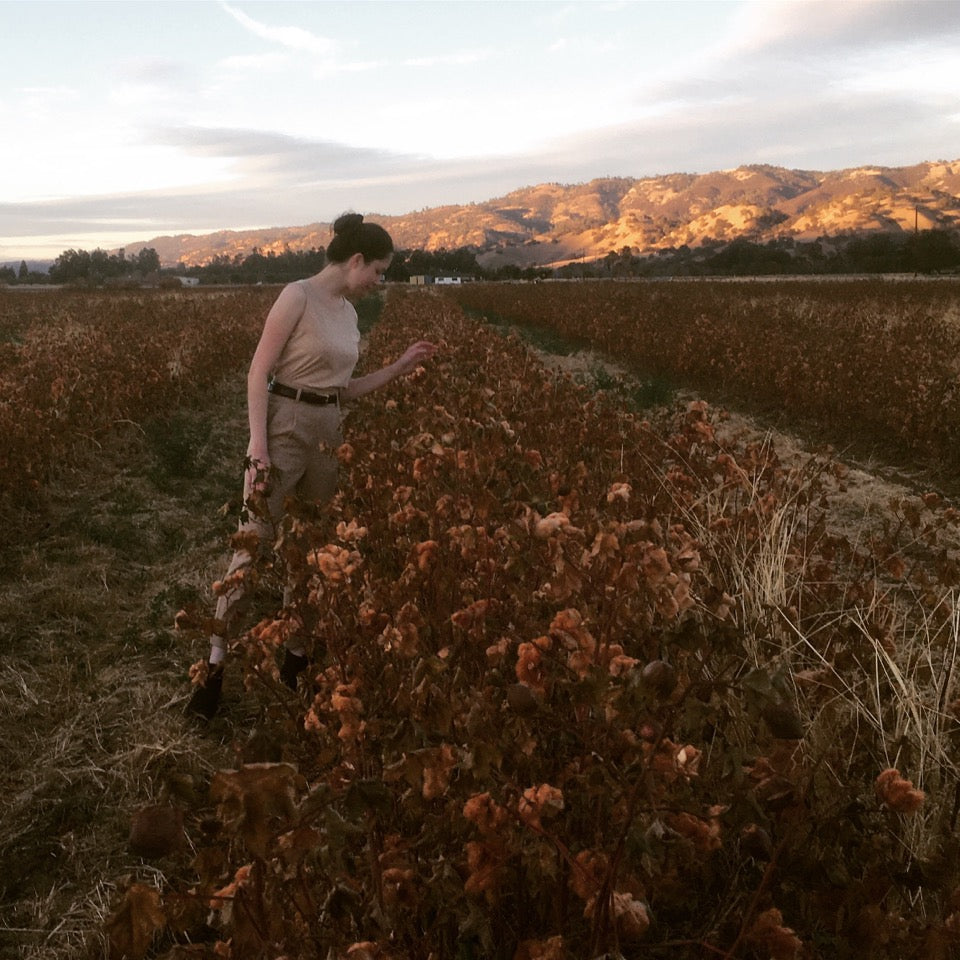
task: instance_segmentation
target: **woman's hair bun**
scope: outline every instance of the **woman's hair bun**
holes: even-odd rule
[[[343,235],[349,235],[360,230],[363,223],[363,215],[356,213],[345,213],[337,218],[333,227],[334,236]]]
[[[393,253],[393,243],[391,237],[383,227],[377,224],[365,222],[363,215],[356,213],[344,213],[337,218],[333,225],[334,236],[326,250],[327,259],[332,262],[344,262],[357,253],[361,253],[366,263],[387,258]]]

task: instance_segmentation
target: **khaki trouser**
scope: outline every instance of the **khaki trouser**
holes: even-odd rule
[[[338,469],[337,449],[342,443],[341,423],[342,415],[338,404],[317,405],[269,394],[267,432],[270,463],[265,500],[268,517],[251,516],[240,524],[240,531],[257,533],[261,551],[270,549],[275,541],[278,523],[282,520],[284,503],[288,497],[296,497],[306,502],[325,503],[336,493]],[[218,597],[215,617],[229,625],[243,596],[242,586]],[[228,576],[252,561],[245,549],[234,552],[227,572]],[[250,491],[245,485],[244,497],[245,503]],[[214,638],[214,645],[221,646],[220,638]]]

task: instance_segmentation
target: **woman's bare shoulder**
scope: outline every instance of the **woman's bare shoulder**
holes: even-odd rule
[[[295,282],[285,285],[274,302],[270,314],[296,318],[303,312],[307,298],[307,294],[302,283]]]
[[[278,301],[282,299],[288,301],[303,304],[307,298],[307,289],[304,281],[298,280],[287,284],[283,287],[277,299]]]

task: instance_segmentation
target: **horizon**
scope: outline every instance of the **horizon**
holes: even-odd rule
[[[59,255],[72,249],[90,252],[97,250],[113,255],[124,250],[135,253],[140,247],[154,241],[173,240],[188,237],[200,240],[219,234],[265,233],[271,231],[294,231],[316,226],[332,226],[332,221],[313,221],[297,224],[226,228],[218,228],[204,232],[186,232],[159,234],[144,240],[138,240],[108,248],[99,247],[87,248],[66,248],[57,252],[56,256],[41,258],[16,258],[8,260],[0,260],[0,267],[18,267],[21,262],[46,268],[56,261]],[[831,171],[821,170],[817,171],[776,167],[772,168],[796,173],[817,174],[842,174],[859,170],[868,171],[876,169],[894,170],[899,168],[867,163],[857,167]],[[960,157],[953,159],[943,158],[922,160],[906,165],[910,167],[931,164],[945,163],[949,165],[960,163]],[[746,163],[737,168],[709,171],[692,176],[707,176],[733,172],[738,169],[772,165]],[[644,178],[626,178],[613,175],[571,184],[562,184],[563,187],[587,186],[596,180],[639,179]],[[417,211],[391,215],[384,214],[383,217],[403,217],[432,211],[440,208],[427,207]],[[531,184],[515,188],[510,193],[531,189],[549,184]],[[506,198],[499,196],[476,201],[475,204],[482,205]],[[686,171],[675,171],[661,176],[687,175]]]
[[[330,222],[343,210],[397,217],[441,206],[486,202],[540,182],[583,183],[605,176],[645,178],[681,171],[700,174],[758,164],[813,171],[902,166],[960,157],[960,111],[953,77],[960,40],[960,2],[882,0],[799,2],[469,2],[271,3],[0,0],[6,28],[0,42],[0,120],[17,133],[0,148],[5,187],[0,202],[0,262],[49,261],[68,249],[114,250],[160,237]]]

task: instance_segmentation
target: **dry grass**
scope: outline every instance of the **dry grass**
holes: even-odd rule
[[[242,389],[234,382],[222,389],[208,410],[182,412],[170,423],[125,424],[88,462],[64,473],[45,495],[40,509],[20,522],[20,545],[9,543],[0,604],[0,725],[7,734],[0,743],[0,891],[0,956],[33,960],[87,956],[102,919],[112,908],[115,893],[133,878],[155,885],[189,867],[188,852],[149,863],[130,852],[128,841],[130,817],[139,807],[164,798],[197,804],[211,771],[232,761],[229,723],[203,733],[183,717],[182,706],[188,692],[186,668],[202,651],[190,649],[172,627],[175,612],[187,602],[208,602],[208,585],[220,570],[232,521],[217,511],[236,487],[245,427]]]
[[[955,588],[931,583],[924,596],[904,584],[889,580],[879,569],[873,597],[842,604],[810,634],[798,627],[797,603],[802,591],[804,559],[796,554],[797,536],[810,522],[809,505],[801,495],[815,482],[829,508],[827,526],[858,544],[869,540],[891,516],[891,505],[911,494],[904,486],[860,471],[831,470],[831,461],[807,456],[796,446],[785,449],[783,436],[776,438],[783,461],[794,464],[793,493],[765,518],[752,542],[729,545],[721,558],[729,577],[728,590],[737,600],[739,622],[766,625],[762,641],[745,636],[751,668],[777,676],[786,699],[806,718],[802,749],[806,756],[824,758],[821,776],[838,787],[849,782],[853,771],[868,756],[875,771],[891,767],[908,770],[913,784],[932,798],[917,816],[906,820],[900,838],[904,861],[934,862],[943,855],[943,838],[954,833],[960,802],[960,766],[955,758],[957,655],[960,650],[960,606]],[[832,647],[826,637],[844,634],[860,638],[857,654],[844,670],[822,652]],[[805,690],[795,683],[796,675],[820,668],[824,678]],[[956,526],[942,531],[942,543],[956,557],[960,532]],[[907,552],[923,552],[920,538],[904,543]],[[703,543],[714,542],[707,525],[701,529]],[[922,888],[913,907],[924,908]],[[876,624],[885,627],[883,639],[877,637]],[[767,433],[761,443],[773,444],[773,435]],[[842,739],[846,754],[836,747]]]

